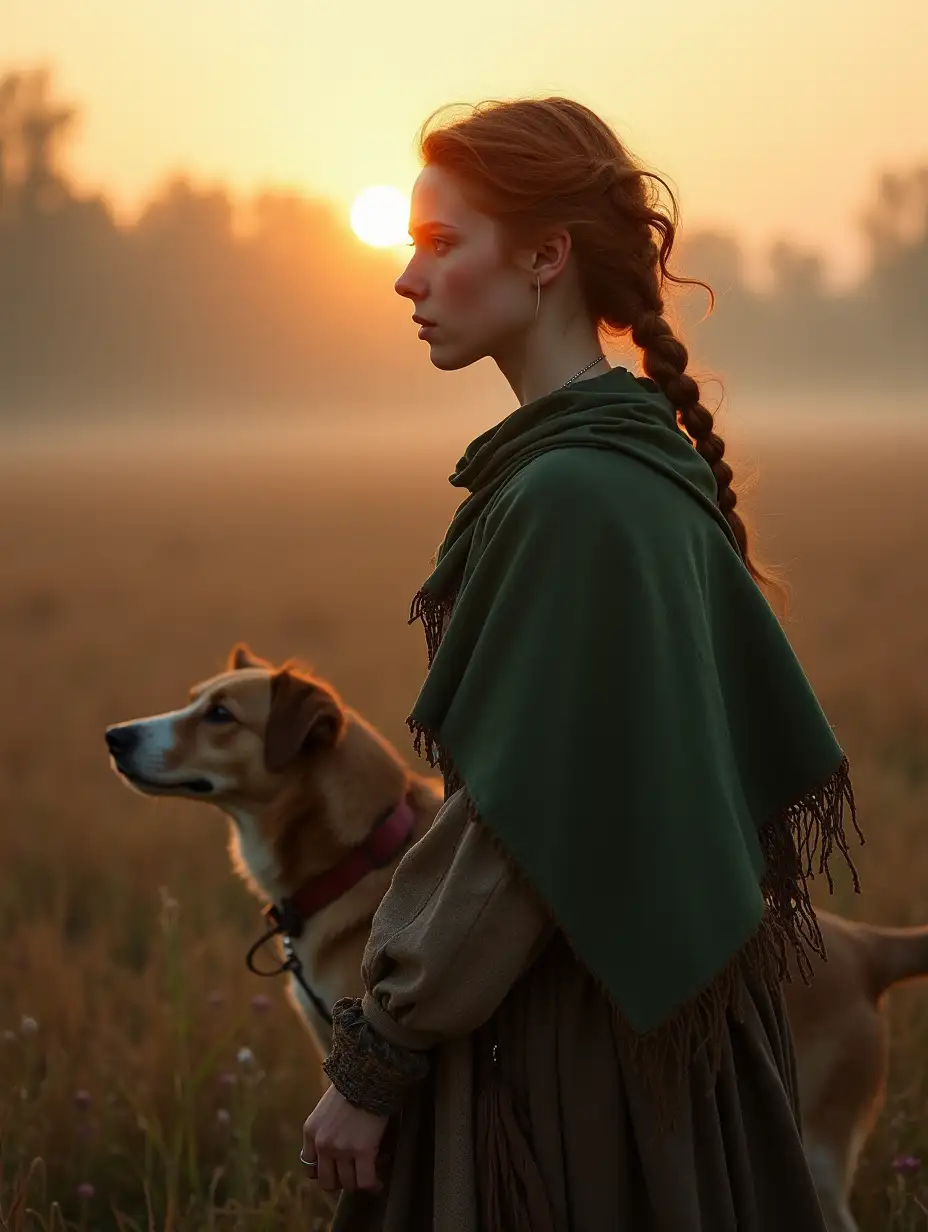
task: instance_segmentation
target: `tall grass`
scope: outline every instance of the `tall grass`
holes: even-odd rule
[[[457,497],[444,483],[461,442],[431,460],[356,456],[350,466],[307,450],[272,459],[225,447],[221,462],[178,441],[174,454],[76,459],[63,451],[20,463],[0,452],[0,998],[0,1230],[171,1232],[308,1229],[328,1211],[298,1164],[302,1123],[319,1094],[319,1059],[277,981],[255,979],[243,959],[261,924],[258,905],[229,871],[221,820],[203,805],[145,800],[126,791],[109,770],[101,732],[108,723],[180,705],[190,685],[221,667],[227,648],[242,636],[269,657],[304,656],[405,751],[409,746],[404,720],[425,663],[419,631],[405,626],[408,604]],[[857,899],[843,881],[830,905],[851,915],[894,923],[928,921],[928,612],[926,436],[920,444],[867,440],[763,447],[754,514],[765,556],[786,563],[795,594],[790,634],[851,758],[868,846],[857,854],[865,892]],[[865,1153],[853,1202],[864,1232],[928,1231],[928,990],[914,985],[890,997],[894,1044],[888,1104]]]
[[[194,875],[177,891],[161,887],[156,899],[142,889],[133,908],[101,916],[97,927],[83,926],[75,938],[72,923],[57,913],[12,934],[17,989],[5,989],[0,1062],[0,1227],[16,1230],[43,1227],[145,1229],[306,1229],[327,1209],[299,1171],[300,1125],[319,1094],[318,1068],[313,1049],[278,990],[257,992],[202,936],[203,923],[232,940],[236,931],[213,912],[185,914],[184,897],[198,894]],[[147,922],[151,932],[145,957],[119,942]],[[28,920],[29,904],[6,900]]]

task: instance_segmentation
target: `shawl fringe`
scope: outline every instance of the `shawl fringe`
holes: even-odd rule
[[[643,1034],[632,1029],[607,989],[590,973],[614,1009],[616,1042],[633,1063],[654,1100],[660,1130],[672,1128],[688,1086],[693,1060],[705,1048],[713,1084],[721,1063],[730,1015],[740,1021],[745,983],[759,980],[775,990],[790,978],[789,955],[793,951],[802,981],[808,985],[813,975],[812,954],[827,961],[825,946],[811,899],[809,883],[822,874],[832,893],[834,886],[829,862],[837,849],[849,868],[855,892],[860,893],[859,875],[851,857],[845,822],[846,812],[861,846],[865,841],[860,829],[847,757],[826,779],[768,819],[758,831],[767,870],[761,884],[766,909],[758,929],[715,976],[711,983],[658,1026]],[[423,590],[414,597],[409,622],[423,621],[430,669],[454,600],[438,599]],[[434,733],[407,718],[416,752],[443,773],[446,798],[464,785]],[[559,922],[555,922],[581,964],[585,965]],[[467,804],[473,821],[482,821],[468,795]]]

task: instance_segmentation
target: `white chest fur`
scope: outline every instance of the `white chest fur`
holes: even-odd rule
[[[249,813],[232,813],[234,824],[231,832],[230,853],[233,864],[272,901],[279,901],[281,894],[279,865],[272,850]]]

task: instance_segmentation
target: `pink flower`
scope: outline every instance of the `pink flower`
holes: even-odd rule
[[[84,1182],[77,1186],[76,1194],[83,1201],[89,1201],[93,1199],[95,1195],[95,1188],[90,1182]]]
[[[900,1174],[911,1174],[917,1172],[921,1166],[921,1160],[917,1157],[910,1154],[895,1157],[892,1162],[892,1167],[894,1171]]]
[[[238,1079],[236,1074],[229,1072],[224,1072],[219,1075],[219,1082],[222,1087],[234,1087],[237,1083]]]
[[[265,994],[260,993],[255,995],[251,998],[251,1004],[252,1008],[256,1013],[263,1014],[270,1010],[272,1003],[271,998]]]
[[[79,1089],[74,1094],[73,1098],[75,1106],[81,1111],[86,1111],[90,1108],[91,1099],[90,1092],[84,1089]]]

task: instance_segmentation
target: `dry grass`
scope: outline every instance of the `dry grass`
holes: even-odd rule
[[[136,799],[111,776],[101,734],[107,723],[179,704],[191,683],[220,667],[229,644],[242,637],[269,657],[302,656],[406,750],[405,715],[424,668],[420,633],[406,626],[407,605],[456,499],[443,480],[458,452],[433,442],[389,460],[376,442],[349,455],[292,440],[274,450],[180,450],[7,452],[0,466],[0,818],[0,936],[0,1228],[307,1229],[313,1198],[297,1163],[301,1124],[317,1096],[318,1061],[277,986],[246,973],[242,957],[260,925],[258,905],[229,874],[221,820],[201,806]],[[809,437],[801,449],[758,436],[746,450],[760,465],[762,483],[753,502],[765,555],[786,563],[794,592],[790,635],[852,758],[868,843],[860,859],[866,894],[856,901],[841,884],[837,907],[875,920],[904,923],[928,919],[928,568],[928,430],[904,439]],[[928,1175],[901,1176],[890,1164],[897,1155],[928,1156],[923,1110],[928,1096],[928,999],[914,986],[892,996],[895,1048],[890,1099],[862,1166],[855,1204],[866,1232],[928,1228]]]

